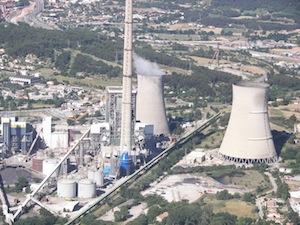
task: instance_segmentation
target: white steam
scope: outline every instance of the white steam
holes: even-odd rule
[[[133,53],[133,64],[136,69],[136,72],[140,75],[146,75],[157,76],[161,76],[165,74],[164,71],[162,71],[156,63],[150,61],[143,58],[139,56],[135,53]]]

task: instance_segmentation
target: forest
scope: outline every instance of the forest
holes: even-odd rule
[[[7,54],[13,57],[24,57],[28,54],[33,54],[42,59],[50,59],[57,69],[61,70],[61,75],[75,77],[77,73],[81,73],[83,77],[91,75],[104,75],[108,77],[114,77],[121,76],[121,66],[112,66],[100,60],[95,60],[92,56],[105,60],[120,63],[122,60],[123,41],[119,38],[113,38],[96,32],[92,32],[85,29],[78,30],[58,31],[60,30],[53,31],[34,28],[22,23],[18,26],[12,25],[0,24],[0,45],[4,47]],[[231,74],[215,70],[210,70],[204,67],[197,66],[190,61],[179,59],[177,56],[168,54],[158,50],[154,50],[150,45],[138,41],[135,42],[134,51],[140,56],[150,61],[155,62],[161,65],[180,68],[185,70],[192,69],[193,73],[189,76],[175,72],[170,76],[165,76],[165,85],[171,87],[174,92],[178,94],[183,91],[185,91],[194,98],[189,101],[196,101],[200,97],[213,97],[214,101],[226,103],[231,102],[232,90],[231,85],[241,80],[240,78]],[[297,78],[285,76],[276,76],[272,71],[268,78],[271,85],[276,88],[276,93],[271,90],[271,94],[276,94],[271,98],[281,97],[285,89],[299,90],[300,82]],[[73,49],[83,53],[72,56]],[[191,55],[205,54],[205,52],[192,52]],[[177,45],[175,48],[182,47]],[[207,52],[211,55],[213,53]]]

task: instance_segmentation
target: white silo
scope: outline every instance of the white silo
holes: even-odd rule
[[[96,186],[94,182],[92,180],[88,179],[82,179],[84,180],[80,180],[78,184],[78,197],[81,198],[91,198],[95,197],[96,193]]]
[[[67,149],[69,146],[69,136],[68,131],[53,131],[51,135],[51,143],[49,147],[52,149]]]
[[[62,179],[58,181],[57,186],[57,193],[58,197],[67,198],[72,198],[76,197],[76,182],[75,180],[67,179]]]
[[[43,174],[47,176],[54,170],[57,165],[59,161],[56,159],[46,159],[48,160],[44,160],[43,163],[42,168],[43,166]],[[55,169],[57,170],[53,173],[52,177],[57,177],[59,172],[59,169]]]
[[[93,181],[96,183],[96,186],[103,186],[104,182],[104,174],[102,169],[97,169],[93,168],[88,171],[88,179],[92,180]]]
[[[142,123],[147,124],[152,124],[154,127],[154,134],[158,135],[162,134],[169,135],[170,133],[167,120],[165,107],[163,85],[163,74],[153,75],[144,75],[138,74],[138,85],[136,115],[136,119]]]
[[[267,100],[268,98],[268,89],[269,85],[265,83],[245,82],[241,82],[233,85],[233,98],[231,114],[227,129],[219,151],[219,157],[223,159],[240,163],[270,163],[274,162],[278,159],[273,140],[269,123]]]

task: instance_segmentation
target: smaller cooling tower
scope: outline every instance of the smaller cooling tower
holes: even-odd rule
[[[269,123],[267,103],[268,95],[268,89],[269,85],[265,83],[245,82],[241,82],[233,85],[233,98],[231,114],[227,129],[219,151],[219,155],[221,159],[242,163],[271,163],[277,161],[277,156],[271,132]]]
[[[136,119],[140,121],[145,124],[150,124],[154,125],[154,135],[158,135],[162,134],[169,135],[170,133],[167,120],[164,100],[163,83],[163,75],[138,75],[138,86],[136,114]]]

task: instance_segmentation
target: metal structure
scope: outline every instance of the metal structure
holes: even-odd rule
[[[221,159],[241,163],[272,163],[278,160],[269,123],[267,102],[268,96],[268,89],[269,85],[265,83],[245,82],[241,82],[237,84],[233,84],[233,98],[231,114],[227,129],[218,154]]]
[[[121,130],[121,137],[120,144],[121,152],[126,152],[131,153],[132,125],[132,0],[126,0],[125,5],[125,12],[124,45],[123,69],[123,86],[122,107]]]
[[[17,121],[17,118],[13,117],[9,118],[2,117],[1,120],[1,133],[3,144],[3,153],[6,154],[14,154],[20,152],[24,154],[28,152],[33,141],[35,136],[35,132],[31,124],[26,122]]]
[[[154,126],[154,134],[157,135],[163,134],[168,136],[170,133],[167,120],[165,107],[163,85],[163,75],[144,75],[138,74],[138,84],[136,114],[137,120],[138,120],[145,124],[150,124]]]
[[[122,125],[121,120],[122,122],[123,108],[123,94],[124,88],[122,91],[122,88],[117,86],[108,86],[106,89],[106,96],[107,94],[106,103],[106,122],[110,124],[110,144],[114,146],[121,146],[120,143],[121,136],[122,130]],[[135,123],[135,117],[136,91],[134,90],[130,90],[131,92],[131,103],[129,104],[130,110],[130,129],[125,128],[130,132],[130,138],[132,138],[134,125]],[[131,145],[131,140],[130,142],[130,147]]]

